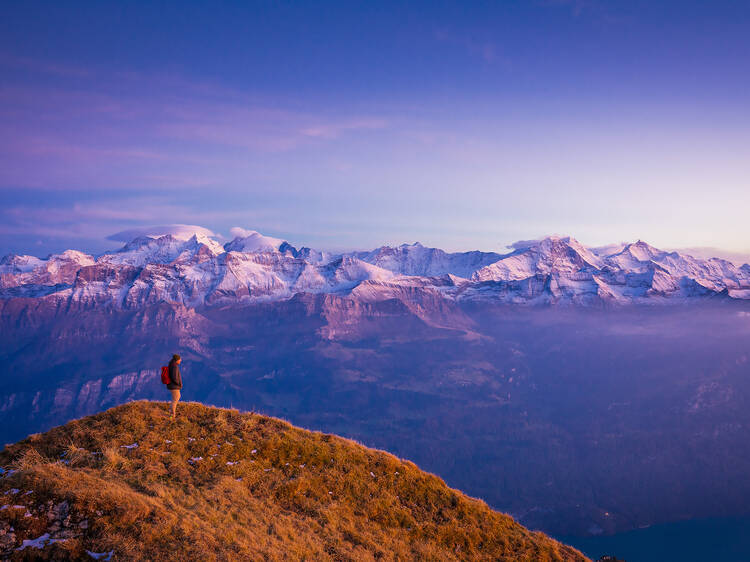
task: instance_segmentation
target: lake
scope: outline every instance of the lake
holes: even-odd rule
[[[750,560],[750,518],[716,518],[669,523],[609,536],[587,537],[561,537],[560,540],[576,547],[595,560],[606,554],[612,555],[630,562],[662,562],[667,561],[694,562],[733,560]]]

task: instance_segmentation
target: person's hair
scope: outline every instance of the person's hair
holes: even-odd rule
[[[174,354],[172,358],[172,361],[177,361],[181,359],[180,355],[176,354]]]

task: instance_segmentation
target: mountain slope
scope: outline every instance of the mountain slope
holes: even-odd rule
[[[586,560],[579,552],[540,533],[531,533],[508,516],[490,510],[485,504],[448,488],[438,477],[420,471],[414,464],[338,437],[302,430],[276,419],[190,403],[181,405],[179,421],[169,424],[164,403],[134,402],[30,437],[0,452],[3,474],[0,480],[0,556],[18,559],[100,556],[104,559],[321,559],[344,560],[393,559],[447,560]]]

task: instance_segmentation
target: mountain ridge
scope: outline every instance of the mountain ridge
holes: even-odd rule
[[[27,438],[0,451],[0,496],[9,502],[0,508],[0,554],[11,559],[142,559],[157,560],[184,559],[218,560],[257,557],[268,559],[394,560],[399,559],[444,560],[587,560],[581,553],[538,532],[530,532],[508,516],[492,510],[484,503],[447,487],[439,477],[421,471],[413,463],[332,435],[303,430],[277,419],[191,403],[180,404],[177,423],[169,424],[165,403],[141,402],[128,403]]]
[[[285,300],[303,292],[355,296],[357,288],[370,283],[367,293],[369,300],[389,300],[396,289],[409,288],[455,302],[469,301],[521,305],[611,305],[676,303],[711,297],[744,300],[750,299],[750,264],[739,266],[719,258],[696,258],[683,253],[662,251],[640,240],[608,253],[584,246],[572,237],[551,236],[521,245],[508,254],[475,251],[451,253],[415,244],[336,254],[306,248],[296,249],[287,242],[252,231],[223,245],[202,233],[185,236],[141,236],[125,244],[120,250],[95,257],[72,249],[45,259],[10,254],[0,259],[0,299],[25,298],[47,299],[52,306],[73,302],[118,308],[139,308],[159,301],[196,307]],[[382,290],[372,288],[379,283]]]

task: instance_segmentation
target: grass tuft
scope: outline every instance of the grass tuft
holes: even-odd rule
[[[39,465],[43,465],[51,462],[45,457],[33,446],[20,450],[15,459],[9,464],[13,469],[21,471],[28,471]]]

